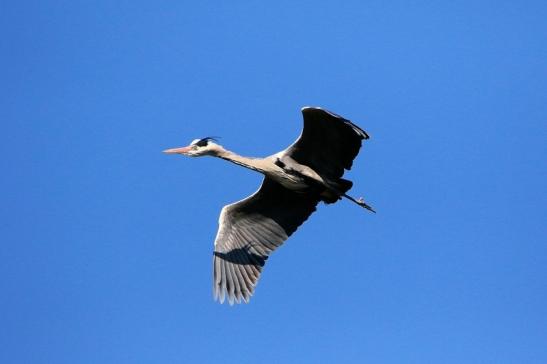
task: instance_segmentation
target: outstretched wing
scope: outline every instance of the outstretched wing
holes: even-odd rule
[[[299,194],[283,187],[269,178],[265,177],[259,190],[252,195],[238,202],[226,206],[222,209],[219,220],[219,228],[215,241],[213,264],[213,296],[222,303],[226,296],[230,303],[243,301],[248,302],[254,290],[265,262],[270,254],[284,242],[315,210],[319,198],[305,194]]]
[[[300,137],[284,152],[298,162],[310,167],[320,174],[335,180],[343,175],[345,169],[349,170],[362,145],[362,140],[369,138],[368,134],[358,126],[336,114],[320,108],[304,107],[302,111],[304,122],[303,130]]]

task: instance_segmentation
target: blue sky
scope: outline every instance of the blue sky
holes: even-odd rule
[[[304,2],[118,1],[21,1],[4,3],[0,12],[2,86],[0,93],[2,191],[0,265],[0,361],[4,363],[321,363],[547,363],[547,211],[545,158],[547,150],[547,4],[539,1],[394,1]],[[244,155],[265,156],[286,148],[301,132],[301,106],[323,106],[357,123],[371,135],[347,177],[354,181],[353,195],[365,197],[379,212],[371,215],[348,202],[322,207],[270,259],[250,304],[230,307],[211,300],[212,246],[221,207],[255,191],[262,177],[220,160],[165,156],[160,151],[208,135],[222,136],[221,145]]]

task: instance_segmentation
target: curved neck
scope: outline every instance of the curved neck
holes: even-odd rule
[[[252,158],[241,156],[235,153],[224,149],[216,154],[217,157],[231,162],[249,169],[257,171],[263,173],[265,172],[261,165],[263,160],[256,158]]]

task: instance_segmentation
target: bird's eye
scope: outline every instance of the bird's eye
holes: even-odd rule
[[[193,145],[192,148],[192,150],[197,150],[198,148],[198,146],[197,145]]]

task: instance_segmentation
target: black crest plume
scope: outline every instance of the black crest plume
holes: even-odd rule
[[[217,142],[218,141],[218,137],[206,137],[199,140],[199,141],[194,144],[201,147],[206,146],[207,146],[209,141],[213,141]]]

